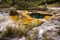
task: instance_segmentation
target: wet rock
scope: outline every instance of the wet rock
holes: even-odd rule
[[[59,34],[60,34],[59,30],[60,28],[59,29],[60,25],[60,20],[59,22],[60,18],[57,19],[55,18],[52,19],[44,23],[40,26],[35,28],[36,29],[32,28],[35,29],[30,31],[31,35],[30,33],[29,35],[37,36],[35,35],[33,35],[34,30],[38,29],[39,30],[38,39],[36,40],[60,40],[60,38]],[[44,38],[43,36],[44,34]],[[58,19],[59,19],[59,20],[58,21]],[[57,33],[58,33],[58,34],[57,35]]]

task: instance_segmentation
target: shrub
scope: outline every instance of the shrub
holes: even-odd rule
[[[12,16],[19,15],[16,10],[12,9],[10,10],[10,14],[8,15]]]
[[[7,8],[12,7],[8,4],[0,4],[0,8]]]
[[[24,30],[19,27],[20,28],[13,27],[15,28],[9,27],[5,28],[8,30],[4,31],[3,30],[1,37],[20,37],[24,35],[27,35],[27,32],[24,28]]]

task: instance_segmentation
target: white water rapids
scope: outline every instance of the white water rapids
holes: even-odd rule
[[[57,20],[47,21],[40,26],[34,28],[28,33],[30,35],[33,34],[33,30],[38,29],[39,30],[38,39],[37,40],[43,40],[43,37],[42,36],[44,32],[46,32],[47,30],[52,30],[52,29],[55,30],[55,27],[57,27],[58,25],[55,25],[54,23],[57,23],[57,24],[60,23],[60,22],[57,21]],[[1,31],[6,29],[4,29],[5,27],[9,25],[12,25],[12,26],[17,26],[17,25],[14,25],[14,22],[13,21],[9,19],[9,15],[7,13],[0,13],[0,31]],[[23,37],[21,39],[18,39],[18,40],[25,40],[25,37]],[[57,38],[57,39],[54,40],[60,40],[60,39]],[[30,33],[32,33],[30,34]],[[57,22],[58,22],[58,23]],[[59,37],[60,38],[60,37]],[[14,39],[13,39],[14,40]],[[17,40],[17,39],[16,40]]]
[[[14,21],[10,19],[9,14],[10,13],[0,13],[0,31],[6,30],[6,29],[7,26],[11,26],[16,27],[14,26],[18,27],[18,25],[16,25]]]
[[[39,32],[38,37],[38,39],[36,40],[43,40],[43,34],[49,30],[54,30],[55,31],[56,29],[56,27],[60,27],[60,22],[57,21],[57,20],[53,20],[51,21],[47,21],[40,26],[35,28],[33,28],[33,30],[32,30],[27,34],[32,35],[36,36],[33,34],[34,30],[36,30],[36,29],[39,30],[38,34]],[[55,37],[53,38],[53,35],[52,38],[55,40],[60,40],[60,36]],[[51,34],[54,35],[56,34]],[[55,25],[56,24],[58,25]],[[50,36],[50,35],[49,34],[49,36]],[[47,35],[47,37],[48,37],[48,36]],[[54,33],[55,33],[55,32],[54,32]]]

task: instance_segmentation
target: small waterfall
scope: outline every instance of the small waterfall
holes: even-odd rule
[[[33,34],[34,30],[37,30],[35,29],[39,30],[38,35],[38,39],[36,40],[43,40],[43,34],[49,30],[52,30],[54,33],[57,32],[56,29],[56,27],[60,27],[60,22],[57,20],[49,20],[51,21],[47,21],[40,26],[34,28],[30,31],[29,32],[28,34],[31,35],[36,36],[34,35]],[[60,36],[54,37],[52,36],[53,39],[56,40],[60,40],[60,37]],[[53,34],[51,35],[55,35],[57,34]],[[50,36],[50,35],[49,34],[49,36]],[[48,37],[48,36],[47,35],[47,37]],[[58,38],[59,38],[59,39],[58,39]]]
[[[56,20],[52,20],[48,21],[44,21],[46,22],[41,25],[32,29],[32,30],[27,33],[29,35],[33,35],[34,37],[37,36],[33,34],[34,30],[38,29],[37,30],[39,31],[37,35],[38,39],[36,40],[43,40],[43,34],[49,30],[53,30],[54,33],[55,33],[57,29],[56,28],[56,27],[60,27],[60,21]],[[9,15],[6,13],[0,13],[0,31],[5,30],[7,29],[5,29],[7,25],[8,26],[9,24],[9,26],[13,26],[14,28],[14,26],[18,27],[18,25],[15,25],[14,21],[9,19]],[[25,39],[24,35],[22,38],[16,38],[18,39],[14,38],[10,40],[25,40]],[[60,36],[54,37],[53,36],[51,37],[55,40],[60,40]],[[53,35],[53,34],[52,33],[52,35]],[[56,34],[54,34],[54,35],[55,35]],[[49,36],[50,36],[50,35],[49,34]]]
[[[9,13],[0,13],[0,31],[4,30],[6,27],[6,26],[10,25],[8,26],[13,26],[13,27],[18,25],[15,25],[14,21],[9,18]]]
[[[9,18],[9,14],[7,13],[0,13],[0,31],[5,31],[7,26],[9,25],[9,27],[13,26],[13,28],[16,27],[18,27],[18,25],[16,25],[14,21],[10,19]],[[0,38],[0,39],[5,40],[3,39],[10,40],[25,40],[25,39],[24,35],[22,38],[3,38],[5,39]]]
[[[39,38],[43,39],[42,38],[43,33],[47,31],[48,30],[54,29],[55,27],[55,25],[49,21],[50,22],[45,22],[45,23],[38,27],[39,33]]]

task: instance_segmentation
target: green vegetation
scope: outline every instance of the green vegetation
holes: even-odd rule
[[[17,11],[13,9],[11,11],[10,9],[10,14],[8,15],[13,16],[19,15],[19,13],[17,13]]]
[[[8,8],[14,6],[12,7],[16,7],[16,9],[29,9],[31,7],[38,7],[40,5],[44,5],[46,3],[51,4],[56,2],[59,3],[60,1],[58,0],[28,0],[30,1],[26,0],[4,0],[0,1],[0,8]]]
[[[25,28],[18,27],[18,28],[10,26],[7,26],[6,31],[4,31],[0,32],[1,37],[12,37],[10,38],[22,37],[24,35],[25,36],[29,35],[27,33],[34,27],[30,26],[27,25]],[[28,26],[28,27],[27,28],[27,26]]]
[[[5,28],[8,30],[4,31],[3,31],[1,36],[4,37],[20,37],[24,35],[27,35],[27,31],[29,30],[25,29],[27,30],[23,29],[14,27],[15,28],[9,27]]]

